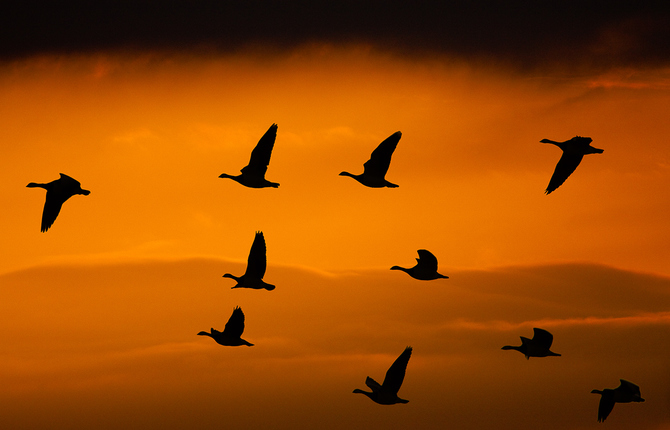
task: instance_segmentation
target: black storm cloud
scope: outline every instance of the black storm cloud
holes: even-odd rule
[[[311,44],[365,44],[376,50],[411,57],[446,57],[472,61],[487,61],[522,70],[545,69],[560,63],[579,69],[601,70],[613,67],[663,67],[670,64],[670,4],[662,2],[561,1],[445,1],[441,2],[377,1],[245,1],[100,1],[40,2],[26,1],[3,7],[0,19],[0,61],[10,61],[37,55],[86,54],[109,51],[155,51],[229,54],[251,49],[261,49],[279,53]]]

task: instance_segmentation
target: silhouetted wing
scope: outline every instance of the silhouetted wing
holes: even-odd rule
[[[631,382],[626,380],[620,379],[620,386],[616,389],[621,390],[623,390],[633,395],[635,395],[641,398],[641,394],[639,386]]]
[[[533,328],[534,335],[532,340],[535,344],[544,348],[549,349],[553,342],[553,335],[547,331],[539,328]]]
[[[533,341],[530,340],[532,339],[525,338],[527,337],[520,336],[521,342],[522,340],[522,345],[526,344]]]
[[[438,264],[437,259],[432,253],[424,249],[422,249],[417,251],[419,255],[419,259],[417,260],[420,266],[424,267],[431,271],[437,271]]]
[[[602,395],[599,403],[598,414],[598,421],[602,423],[606,419],[613,409],[615,402],[613,393],[605,391]]]
[[[388,171],[393,153],[401,137],[401,132],[398,131],[380,143],[376,149],[372,152],[371,157],[364,165],[364,174],[376,176],[383,178]]]
[[[565,151],[557,164],[546,191],[547,195],[563,184],[566,179],[571,175],[580,163],[583,157],[581,154],[568,154]]]
[[[405,376],[406,368],[412,352],[412,347],[406,347],[406,348],[390,367],[387,372],[382,386],[384,389],[397,394],[403,382]]]
[[[61,173],[60,174],[60,180],[63,185],[64,189],[66,187],[75,188],[73,189],[81,188],[81,186],[80,182],[71,177],[65,174]]]
[[[45,232],[51,227],[58,215],[61,209],[62,205],[65,201],[59,193],[52,191],[48,191],[46,195],[46,199],[43,211],[41,226],[41,231]]]
[[[223,333],[225,336],[229,336],[234,338],[238,338],[243,334],[244,328],[244,323],[245,317],[240,307],[236,307],[233,312],[231,316],[225,326]]]
[[[277,130],[278,126],[274,123],[261,138],[252,152],[250,159],[249,164],[240,171],[245,174],[251,174],[263,177],[265,174],[270,161],[271,155],[276,138]]]
[[[266,246],[263,234],[262,232],[257,232],[249,254],[247,267],[245,275],[262,279],[266,271]]]
[[[365,383],[373,392],[377,392],[380,390],[381,386],[380,384],[370,377],[368,376]]]

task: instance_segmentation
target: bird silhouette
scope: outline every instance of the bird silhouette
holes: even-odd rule
[[[509,350],[511,349],[516,350],[524,354],[527,359],[531,357],[561,356],[560,355],[549,350],[553,342],[553,335],[547,331],[539,328],[533,328],[534,334],[533,338],[531,339],[521,336],[522,345],[518,346],[504,346],[500,349]]]
[[[592,390],[591,393],[601,394],[598,411],[598,422],[604,422],[613,409],[615,403],[643,402],[646,400],[641,397],[639,386],[638,385],[620,378],[620,385],[615,389]]]
[[[67,175],[60,173],[60,178],[48,183],[39,183],[31,182],[26,186],[31,188],[40,187],[47,190],[46,199],[43,210],[41,225],[41,232],[45,232],[52,226],[58,215],[64,202],[74,195],[78,194],[87,195],[91,192],[83,189],[78,181]]]
[[[389,270],[400,270],[405,272],[413,278],[420,280],[432,280],[449,277],[441,274],[440,275],[437,271],[438,264],[437,259],[432,253],[425,249],[417,250],[420,258],[416,258],[417,264],[411,268],[405,268],[398,266],[394,266]]]
[[[265,176],[270,160],[277,133],[278,124],[272,124],[265,134],[261,138],[252,152],[248,165],[241,169],[241,174],[236,176],[229,175],[225,173],[221,174],[218,178],[229,178],[247,187],[254,188],[262,188],[269,187],[278,188],[279,184],[266,180]]]
[[[226,346],[239,346],[243,345],[250,346],[254,345],[241,338],[244,330],[244,326],[245,316],[240,307],[236,307],[225,326],[224,331],[221,332],[213,328],[210,329],[210,332],[202,331],[197,334],[201,336],[211,336],[218,344]]]
[[[393,153],[402,135],[400,131],[393,134],[379,144],[377,148],[373,151],[369,160],[364,163],[364,170],[363,174],[357,175],[344,171],[339,174],[341,176],[348,176],[353,178],[365,186],[375,188],[381,188],[385,187],[394,188],[398,187],[398,185],[391,183],[384,178],[389,168]]]
[[[256,235],[250,250],[246,271],[241,277],[237,277],[229,273],[224,274],[223,277],[232,278],[238,283],[230,288],[245,288],[273,290],[275,286],[264,282],[263,279],[266,269],[267,264],[266,257],[266,245],[263,233],[259,231]]]
[[[558,188],[575,170],[582,160],[583,156],[587,154],[603,153],[604,150],[592,147],[590,144],[593,140],[588,137],[575,136],[571,139],[563,142],[558,142],[547,139],[543,139],[539,142],[553,144],[559,147],[563,152],[556,166],[545,193],[549,194]]]
[[[358,389],[354,389],[353,393],[360,393],[365,395],[375,402],[384,405],[389,405],[399,403],[407,403],[410,401],[399,398],[397,394],[403,382],[405,376],[406,368],[412,352],[412,347],[406,347],[399,357],[394,362],[388,370],[381,385],[373,379],[368,376],[365,383],[372,391],[370,392]]]

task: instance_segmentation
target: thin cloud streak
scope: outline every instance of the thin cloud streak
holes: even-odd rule
[[[486,332],[491,331],[505,332],[516,331],[520,329],[536,327],[574,327],[597,326],[622,327],[632,327],[662,325],[660,326],[670,325],[670,312],[660,312],[656,313],[646,313],[638,315],[621,317],[600,317],[566,318],[541,319],[518,322],[502,321],[473,321],[465,319],[457,319],[440,324],[433,328],[437,329],[480,331]]]

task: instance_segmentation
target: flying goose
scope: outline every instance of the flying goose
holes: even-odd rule
[[[264,282],[262,279],[265,273],[267,264],[266,259],[266,246],[263,233],[259,231],[256,235],[250,250],[247,267],[244,275],[237,277],[228,273],[224,274],[223,277],[232,278],[238,283],[230,288],[240,288],[265,289],[269,291],[275,289],[275,286]]]
[[[381,385],[373,379],[368,376],[365,383],[372,391],[371,392],[355,389],[352,393],[361,393],[367,396],[372,400],[377,403],[385,405],[389,405],[399,403],[408,403],[408,401],[398,397],[397,394],[403,382],[407,365],[412,352],[412,347],[406,347],[399,357],[394,362],[388,370],[384,380]]]
[[[241,169],[241,174],[236,176],[229,175],[224,173],[219,176],[219,178],[228,178],[234,180],[243,185],[252,188],[262,188],[269,187],[278,188],[279,184],[266,180],[265,176],[270,160],[277,133],[278,124],[272,124],[265,134],[261,138],[254,149],[251,154],[250,160],[248,165]]]
[[[358,176],[345,171],[341,172],[339,176],[348,176],[353,178],[365,186],[375,188],[380,188],[384,187],[395,188],[399,186],[389,182],[384,178],[389,168],[393,153],[402,135],[400,131],[393,134],[379,144],[377,148],[373,151],[369,160],[364,163],[364,172]]]
[[[411,268],[405,268],[398,266],[391,267],[391,270],[400,270],[405,272],[415,279],[422,280],[432,280],[449,277],[441,274],[440,275],[437,271],[438,264],[437,259],[432,253],[424,249],[418,250],[419,258],[416,258],[417,264]]]
[[[60,172],[60,178],[48,183],[39,183],[31,182],[26,186],[31,188],[40,187],[47,190],[46,199],[43,210],[41,225],[41,232],[46,232],[52,226],[58,215],[64,202],[76,194],[89,195],[90,191],[82,189],[78,181]]]
[[[218,344],[226,346],[239,346],[243,345],[250,346],[254,345],[241,338],[244,330],[244,323],[245,317],[240,307],[235,307],[231,316],[226,324],[223,333],[213,328],[210,329],[210,332],[202,331],[197,334],[199,335],[212,337]]]
[[[545,192],[548,195],[559,187],[575,170],[582,160],[583,156],[587,154],[603,153],[604,150],[592,147],[590,144],[593,140],[588,137],[575,136],[571,139],[563,142],[558,142],[547,139],[543,139],[539,142],[553,144],[559,147],[563,152],[561,157],[558,162]]]
[[[613,409],[615,403],[643,402],[645,401],[641,396],[639,386],[631,382],[621,379],[620,380],[620,384],[616,389],[592,390],[591,393],[601,394],[598,411],[598,422],[604,422]]]
[[[553,335],[547,331],[539,328],[533,328],[534,334],[533,338],[531,339],[521,336],[522,345],[518,346],[504,346],[500,349],[509,350],[511,349],[516,350],[524,354],[526,358],[535,357],[560,356],[561,355],[550,351],[553,340]]]

